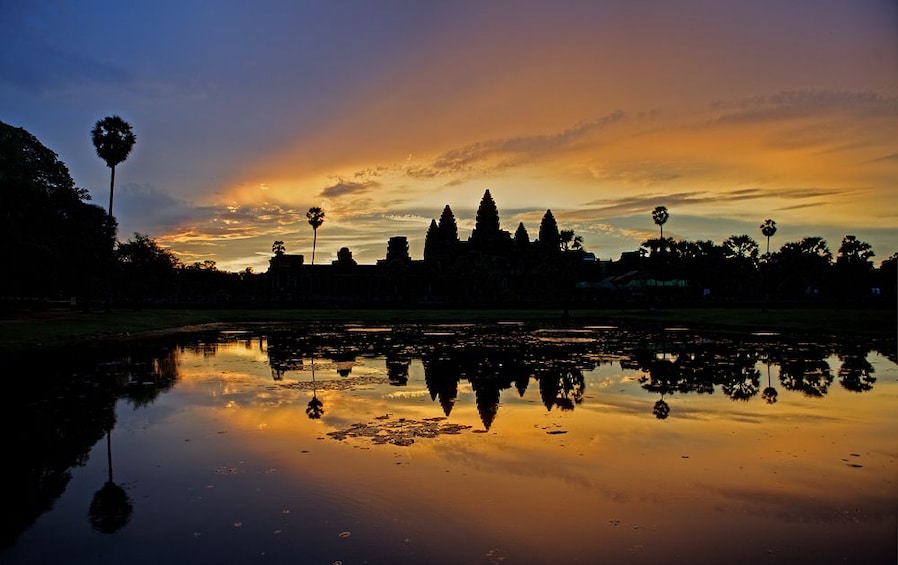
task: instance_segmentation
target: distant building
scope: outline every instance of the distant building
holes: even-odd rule
[[[281,254],[272,257],[268,270],[273,301],[306,304],[398,304],[531,305],[567,303],[578,301],[595,302],[599,296],[607,296],[609,286],[600,282],[606,277],[607,264],[581,249],[562,251],[554,218],[548,210],[539,229],[544,241],[530,241],[525,227],[520,223],[514,236],[501,228],[496,204],[487,189],[479,206],[474,230],[466,241],[460,240],[456,220],[449,205],[445,206],[438,220],[432,220],[426,235],[423,260],[413,260],[410,255],[407,236],[392,236],[387,242],[385,258],[377,261],[375,265],[357,265],[347,247],[341,248],[331,265],[305,265],[302,256]]]

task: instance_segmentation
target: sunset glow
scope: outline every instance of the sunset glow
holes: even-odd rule
[[[834,251],[847,233],[872,244],[876,263],[898,251],[898,10],[891,1],[694,2],[611,2],[454,2],[446,5],[351,2],[331,3],[132,4],[120,11],[96,2],[78,6],[30,3],[0,7],[0,29],[10,45],[0,62],[0,120],[31,131],[67,164],[75,180],[99,204],[107,200],[108,171],[94,153],[87,133],[95,119],[116,112],[132,124],[138,140],[131,158],[117,170],[116,207],[120,239],[147,232],[187,262],[215,260],[221,269],[265,271],[273,239],[284,240],[288,252],[311,255],[312,232],[304,217],[308,207],[322,206],[328,217],[318,234],[316,263],[329,263],[345,245],[361,264],[384,258],[388,237],[407,235],[413,258],[420,259],[427,226],[448,203],[458,218],[461,238],[469,236],[475,210],[485,189],[495,197],[503,229],[512,231],[521,220],[534,235],[543,212],[550,207],[561,226],[583,235],[585,248],[603,259],[615,259],[657,233],[649,212],[659,204],[671,210],[664,234],[679,239],[720,241],[745,232],[760,242],[759,224],[773,217],[779,228],[771,247],[813,235],[823,236]]]

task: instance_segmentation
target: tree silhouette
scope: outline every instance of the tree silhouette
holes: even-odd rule
[[[781,247],[780,251],[774,254],[773,259],[777,279],[783,293],[787,295],[815,295],[818,291],[818,287],[828,274],[832,260],[832,254],[828,248],[826,240],[821,237],[815,236],[804,238],[797,242],[788,242]]]
[[[113,202],[115,175],[115,167],[126,159],[130,153],[136,141],[136,137],[132,130],[131,126],[120,117],[113,115],[97,121],[91,132],[91,138],[97,154],[107,165],[111,170],[110,193],[108,216],[113,217]]]
[[[324,223],[325,213],[320,207],[313,207],[308,210],[306,216],[309,224],[313,230],[313,249],[311,263],[314,266],[315,253],[317,242],[317,229]]]
[[[561,230],[559,233],[559,241],[563,251],[574,250],[578,250],[582,248],[583,237],[575,234],[574,230]]]
[[[0,296],[11,297],[79,296],[88,299],[104,280],[100,275],[112,262],[115,233],[114,220],[100,207],[88,203],[90,193],[76,187],[67,167],[56,154],[23,128],[14,127],[0,121],[0,239],[0,254],[8,266],[7,275],[0,278]]]
[[[275,240],[272,245],[272,251],[276,256],[280,256],[284,254],[286,250],[285,243],[281,240]]]
[[[741,235],[733,235],[723,242],[726,256],[732,258],[736,258],[745,260],[749,260],[753,262],[757,259],[758,249],[758,244],[747,234]]]
[[[870,244],[860,240],[853,235],[846,235],[842,240],[836,261],[837,264],[861,264],[864,268],[868,268],[872,267],[869,261],[875,255]]]
[[[118,244],[115,252],[119,265],[121,280],[117,288],[119,292],[129,299],[140,302],[170,298],[176,288],[179,260],[172,252],[160,246],[156,240],[145,234],[135,233],[132,239]]]
[[[775,221],[771,219],[766,219],[760,228],[762,235],[766,237],[767,241],[765,257],[769,257],[770,251],[770,238],[776,233],[777,229]]]
[[[655,224],[657,224],[660,228],[660,239],[664,240],[663,231],[663,226],[669,218],[669,212],[665,206],[657,206],[652,213],[652,218]]]
[[[725,273],[730,282],[728,289],[738,297],[745,297],[753,287],[757,273],[758,244],[747,234],[730,236],[723,244],[724,253],[726,260],[724,264],[726,269]]]
[[[859,240],[855,235],[846,235],[842,240],[835,263],[835,268],[832,276],[834,285],[843,298],[863,297],[873,285],[869,282],[874,269],[871,259],[874,255],[873,250],[869,243]]]

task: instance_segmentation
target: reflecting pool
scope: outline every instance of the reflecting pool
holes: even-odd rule
[[[254,326],[8,357],[3,429],[7,458],[0,562],[6,563],[557,563],[562,562],[895,563],[898,533],[898,373],[894,340],[802,339],[770,333],[718,336],[675,327],[646,330],[608,326],[537,326],[511,321],[494,324]]]

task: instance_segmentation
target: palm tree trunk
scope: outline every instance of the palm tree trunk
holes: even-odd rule
[[[315,253],[317,242],[317,229],[313,229],[313,251],[311,264],[314,265]]]
[[[108,482],[111,483],[113,482],[112,455],[111,440],[111,430],[107,430],[107,453],[108,475]]]
[[[112,265],[108,265],[105,275],[106,291],[106,310],[109,311],[111,310]],[[115,174],[115,165],[111,166],[110,195],[109,199],[108,218],[111,224],[113,217],[113,203]],[[113,237],[112,242],[113,254],[115,247],[115,237]],[[111,469],[110,471],[110,483],[111,481]],[[110,452],[110,462],[111,460],[111,450]]]
[[[114,182],[115,178],[115,166],[112,166],[111,169],[110,194],[109,202],[108,215],[111,219],[113,210]]]

